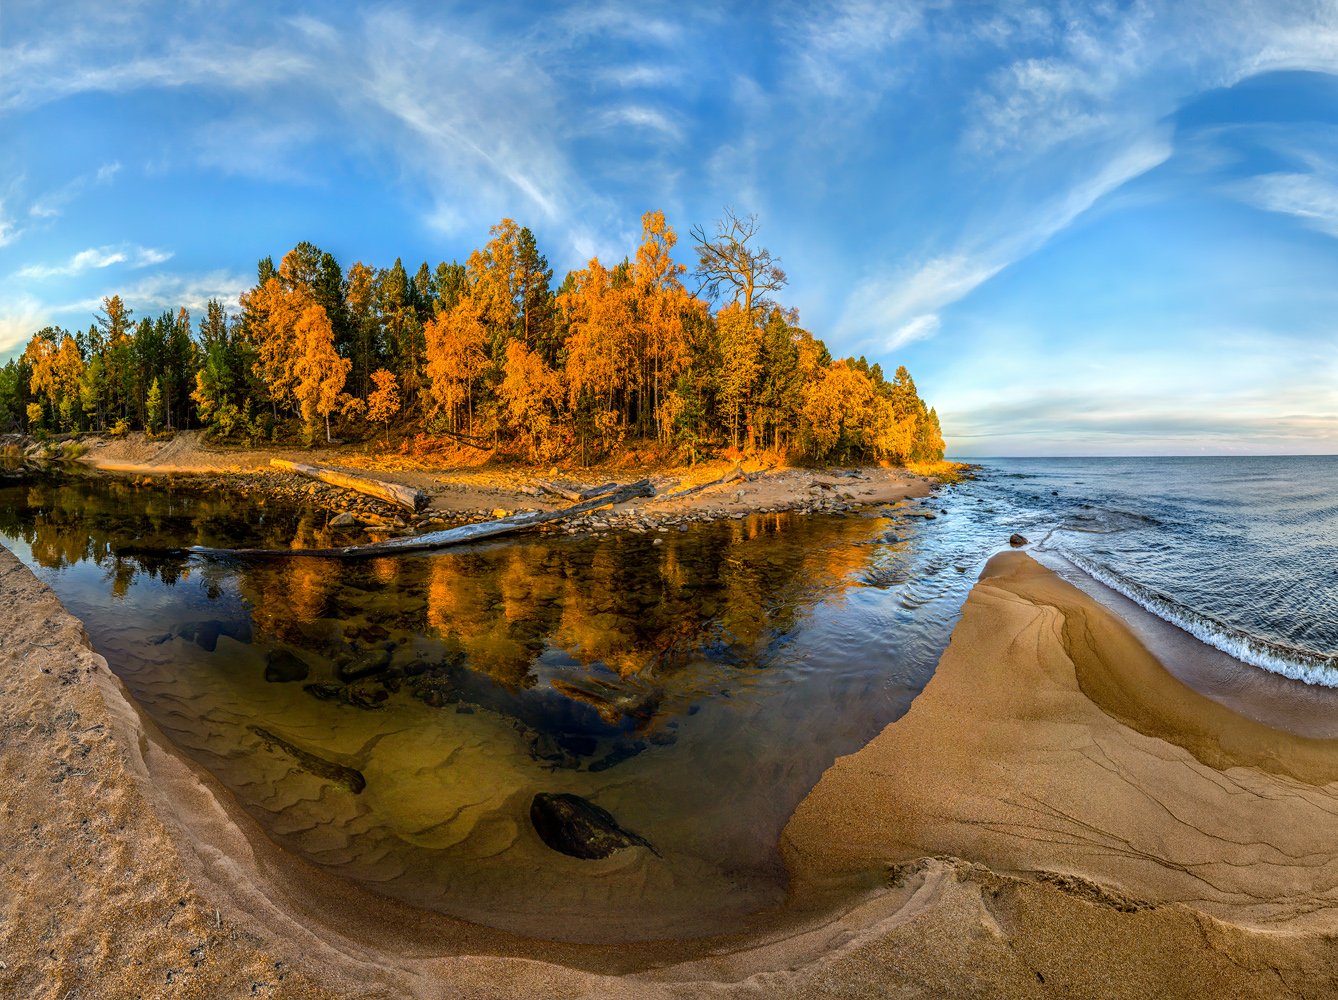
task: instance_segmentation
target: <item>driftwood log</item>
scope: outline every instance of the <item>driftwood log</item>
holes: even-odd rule
[[[270,465],[276,468],[301,474],[337,486],[369,495],[390,503],[405,507],[416,513],[426,507],[430,500],[428,495],[414,488],[353,475],[330,469],[272,458]]]
[[[604,495],[559,510],[516,515],[414,536],[404,536],[366,544],[322,549],[220,549],[196,547],[187,550],[188,554],[209,557],[240,557],[269,558],[303,556],[338,558],[380,557],[429,550],[467,543],[502,534],[521,530],[634,498],[652,496],[655,489],[647,478]]]
[[[565,499],[575,502],[591,499],[604,495],[618,489],[618,484],[611,482],[582,491],[571,490],[543,480],[533,479],[533,483],[542,490]]]
[[[767,470],[759,470],[751,474],[743,472],[741,465],[737,465],[729,473],[716,480],[673,493],[655,497],[651,502],[659,502],[672,500],[695,494],[716,486],[721,486],[740,479],[746,482],[754,481],[764,475]]]

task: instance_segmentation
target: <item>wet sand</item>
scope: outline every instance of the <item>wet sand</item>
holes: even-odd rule
[[[792,879],[785,904],[733,937],[610,946],[535,941],[404,907],[319,872],[271,844],[214,778],[181,758],[133,705],[51,591],[5,551],[0,553],[0,705],[5,786],[12,791],[0,818],[7,850],[0,874],[0,994],[18,996],[547,997],[963,997],[1331,996],[1338,967],[1338,784],[1338,745],[1273,730],[1229,711],[1171,677],[1116,616],[1021,553],[1003,553],[988,564],[934,677],[908,713],[858,752],[837,761],[792,817],[780,844]]]

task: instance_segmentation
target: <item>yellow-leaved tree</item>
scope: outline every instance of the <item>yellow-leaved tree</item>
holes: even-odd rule
[[[378,369],[371,377],[377,388],[368,395],[368,418],[373,421],[385,422],[387,447],[389,446],[388,425],[390,418],[398,413],[401,404],[396,377],[387,369]]]
[[[561,373],[551,369],[535,351],[528,349],[521,340],[508,341],[506,358],[503,368],[504,377],[498,389],[511,422],[528,440],[531,460],[550,457],[551,435],[554,408],[559,406],[564,395]]]
[[[469,431],[473,431],[473,384],[491,367],[487,351],[489,339],[481,304],[471,297],[462,297],[452,309],[437,316],[424,327],[427,354],[426,372],[432,383],[433,413],[447,413],[452,431],[459,431],[459,416],[462,408],[467,416]]]
[[[323,307],[317,304],[309,304],[290,328],[295,357],[292,363],[293,392],[299,403],[303,417],[310,427],[319,416],[324,418],[328,443],[331,439],[329,416],[337,409],[348,412],[361,405],[361,401],[344,393],[343,389],[352,363],[339,355],[334,347],[332,327]]]

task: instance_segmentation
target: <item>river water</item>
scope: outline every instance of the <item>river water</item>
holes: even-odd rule
[[[853,752],[904,712],[929,679],[983,562],[1021,531],[1042,560],[1067,559],[1153,612],[1264,671],[1334,685],[1338,458],[982,460],[978,479],[943,488],[933,498],[840,516],[760,515],[651,536],[521,537],[442,552],[354,562],[301,558],[241,563],[142,554],[171,547],[314,547],[333,543],[322,509],[202,492],[185,484],[147,489],[105,476],[39,472],[0,486],[0,540],[55,589],[148,715],[184,752],[216,775],[275,842],[327,871],[409,903],[526,934],[569,940],[625,940],[733,931],[784,896],[785,873],[775,846],[787,818],[836,757]],[[531,802],[542,792],[581,795],[649,844],[594,861],[571,858],[546,846],[530,821]]]

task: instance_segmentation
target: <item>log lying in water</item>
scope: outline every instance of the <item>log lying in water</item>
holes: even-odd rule
[[[333,485],[363,493],[384,501],[406,507],[415,513],[427,506],[431,499],[428,495],[411,487],[374,480],[330,469],[271,458],[270,465],[276,468],[301,474]]]
[[[754,481],[762,476],[767,470],[759,470],[751,474],[743,472],[741,465],[736,464],[733,470],[716,480],[690,488],[661,496],[655,497],[652,502],[659,502],[677,499],[703,491],[712,487],[723,485],[741,479],[746,482]]]
[[[376,557],[428,550],[466,543],[563,519],[586,511],[640,497],[653,496],[654,488],[648,478],[603,495],[559,510],[516,515],[415,536],[404,536],[366,544],[322,549],[222,549],[195,547],[188,550],[189,554],[211,557],[248,557],[267,558],[305,556],[340,558]]]

